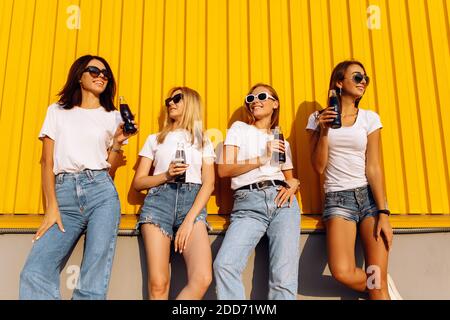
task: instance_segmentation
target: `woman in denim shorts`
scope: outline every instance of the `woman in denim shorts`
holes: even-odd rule
[[[388,253],[392,244],[393,232],[390,224],[383,183],[383,176],[380,164],[380,131],[382,127],[379,116],[375,112],[357,108],[369,83],[369,79],[363,65],[357,61],[345,61],[338,64],[332,72],[329,89],[336,91],[341,110],[341,128],[330,128],[337,114],[330,105],[321,112],[314,112],[309,119],[307,129],[311,134],[312,162],[315,170],[321,174],[325,172],[325,198],[323,219],[327,232],[328,263],[334,278],[348,287],[361,292],[368,291],[370,299],[395,299],[388,289]],[[358,228],[364,248],[366,271],[356,267],[354,248]]]
[[[231,187],[234,192],[234,203],[231,215],[231,222],[214,263],[214,271],[217,287],[217,299],[246,299],[245,292],[241,276],[250,255],[262,237],[267,234],[269,242],[269,287],[268,298],[272,300],[288,299],[293,300],[297,298],[300,230],[300,209],[295,195],[298,189],[299,181],[294,178],[290,147],[288,142],[274,137],[271,130],[278,126],[280,105],[277,93],[272,87],[266,84],[256,84],[250,90],[244,102],[248,117],[247,122],[235,121],[229,130],[224,143],[223,156],[219,164],[219,177],[231,177]],[[279,153],[284,153],[286,161],[280,161]]]
[[[202,103],[198,92],[186,87],[172,88],[165,102],[166,109],[164,126],[161,132],[149,136],[139,154],[141,158],[132,184],[137,191],[148,190],[137,227],[142,233],[146,252],[148,271],[148,286],[150,299],[167,299],[169,294],[170,273],[169,269],[170,247],[173,238],[175,252],[182,254],[187,266],[188,282],[176,299],[201,299],[210,285],[212,277],[212,262],[210,245],[208,235],[205,207],[214,188],[214,150],[210,141],[203,133],[201,122]]]
[[[110,278],[120,218],[120,204],[117,192],[110,175],[117,167],[122,143],[130,136],[123,133],[120,114],[114,108],[115,82],[110,66],[104,59],[96,56],[87,55],[79,58],[73,63],[65,86],[59,95],[59,101],[49,107],[39,137],[43,142],[41,165],[44,199],[45,217],[33,239],[34,244],[21,273],[19,294],[21,299],[60,299],[60,272],[81,235],[86,233],[82,264],[78,281],[73,293],[73,299],[105,299]]]

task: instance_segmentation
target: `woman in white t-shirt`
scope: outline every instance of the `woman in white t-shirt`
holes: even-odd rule
[[[165,103],[167,109],[164,126],[161,132],[149,136],[139,154],[141,158],[133,182],[133,187],[138,191],[149,189],[142,208],[137,226],[142,234],[147,258],[149,299],[167,299],[169,294],[170,273],[169,268],[170,248],[171,242],[175,234],[174,245],[175,252],[182,254],[187,267],[188,283],[178,295],[176,299],[201,299],[210,285],[212,277],[212,265],[211,250],[208,235],[205,207],[214,188],[214,149],[209,139],[203,134],[201,113],[202,105],[200,95],[195,91],[184,86],[171,89]],[[177,149],[184,150],[184,160],[180,153]]]
[[[110,67],[105,59],[97,56],[85,55],[76,60],[71,67],[66,84],[59,94],[60,100],[48,108],[46,117],[39,136],[43,143],[41,164],[45,214],[44,220],[33,238],[34,244],[20,277],[20,299],[60,299],[59,285],[59,275],[76,243],[82,234],[86,233],[84,250],[79,279],[73,293],[73,299],[106,299],[120,218],[120,204],[114,184],[108,172],[111,166],[115,166],[122,143],[130,136],[123,133],[120,114],[114,108],[115,81]]]
[[[391,228],[383,184],[383,176],[380,163],[380,131],[382,127],[379,116],[375,112],[357,108],[369,82],[364,66],[359,61],[345,61],[338,64],[332,72],[329,89],[337,91],[341,107],[342,128],[332,129],[331,125],[337,114],[331,106],[320,112],[316,112],[311,115],[306,129],[310,132],[312,149],[312,162],[316,171],[325,175],[325,199],[323,219],[327,232],[328,263],[332,274],[335,279],[352,289],[363,292],[368,290],[370,299],[384,299],[395,298],[388,288],[388,254],[392,243],[393,233]],[[364,248],[366,271],[356,267],[354,248],[358,228]]]
[[[279,299],[297,299],[299,254],[300,220],[300,210],[295,194],[300,183],[294,177],[289,142],[275,139],[272,131],[278,124],[280,104],[276,91],[268,84],[257,84],[250,89],[245,101],[245,107],[248,117],[247,123],[239,121],[234,122],[228,131],[224,144],[223,155],[218,168],[220,177],[231,177],[231,187],[233,191],[234,204],[231,214],[231,222],[214,263],[214,273],[216,281],[218,299],[245,299],[245,291],[241,276],[250,254],[263,236],[267,235],[269,242],[269,287],[268,298],[272,300]],[[277,161],[279,153],[285,153],[285,162]]]

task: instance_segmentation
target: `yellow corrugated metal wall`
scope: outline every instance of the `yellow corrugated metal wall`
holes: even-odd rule
[[[310,167],[305,126],[307,117],[315,109],[325,104],[329,76],[334,65],[344,59],[353,58],[362,60],[373,80],[360,106],[379,112],[383,123],[382,142],[383,161],[388,199],[392,211],[401,214],[450,214],[450,126],[445,123],[450,121],[450,53],[449,0],[144,0],[1,0],[0,5],[0,122],[2,155],[0,159],[0,213],[41,213],[42,209],[39,162],[41,149],[37,136],[48,106],[64,83],[69,67],[76,57],[88,53],[99,54],[109,61],[118,80],[118,94],[125,95],[137,117],[141,132],[126,148],[127,165],[119,170],[116,179],[124,213],[135,213],[138,207],[128,203],[127,195],[137,154],[147,135],[157,131],[162,103],[167,91],[174,85],[187,85],[199,91],[206,103],[205,125],[210,129],[216,129],[215,142],[220,142],[231,122],[240,116],[239,107],[249,87],[256,82],[270,82],[280,94],[282,108],[281,126],[293,147],[297,174],[302,182],[301,197],[304,213],[320,213],[320,181]],[[208,206],[208,213],[227,212],[229,192],[227,181],[221,181]]]

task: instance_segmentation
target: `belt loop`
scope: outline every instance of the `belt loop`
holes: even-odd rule
[[[56,177],[56,181],[58,184],[62,184],[64,181],[64,173],[59,173]]]
[[[191,192],[192,188],[192,183],[188,183],[188,191]]]
[[[90,169],[86,169],[88,170],[85,170],[86,174],[91,181],[94,180],[94,176],[92,171]]]

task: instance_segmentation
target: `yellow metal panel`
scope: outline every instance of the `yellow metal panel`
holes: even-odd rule
[[[46,110],[45,106],[54,101],[52,96],[49,100],[50,85],[52,74],[51,64],[53,60],[55,29],[51,28],[49,31],[47,26],[35,18],[33,22],[33,35],[31,39],[31,51],[29,60],[28,75],[26,86],[25,100],[24,105],[29,107],[24,108],[24,113],[22,127],[22,134],[18,164],[18,168],[16,180],[17,184],[14,212],[22,213],[39,212],[41,204],[41,192],[39,163],[39,159],[42,147],[37,138],[37,133],[41,128],[42,123],[35,120],[45,118]],[[47,21],[56,21],[56,2],[52,1],[36,1],[36,8],[35,17],[41,17]]]
[[[206,106],[204,124],[215,145],[220,148],[228,127],[243,116],[243,97],[251,85],[259,81],[271,83],[279,93],[282,110],[280,124],[292,147],[296,174],[301,180],[300,199],[305,214],[318,214],[321,210],[321,180],[313,171],[310,163],[308,136],[304,129],[309,113],[325,105],[329,78],[333,66],[341,60],[354,58],[362,61],[373,80],[360,106],[373,110],[380,114],[384,127],[382,131],[382,151],[386,190],[390,207],[396,214],[450,214],[450,126],[446,125],[449,112],[450,52],[449,1],[391,0],[316,0],[126,0],[91,1],[71,0],[6,0],[0,2],[0,126],[7,136],[2,145],[5,156],[0,158],[0,214],[31,214],[42,213],[39,161],[42,147],[37,138],[48,105],[56,100],[56,96],[66,80],[68,69],[76,57],[86,53],[99,54],[109,61],[118,80],[118,94],[125,96],[139,122],[140,132],[126,147],[124,165],[117,171],[116,180],[124,214],[136,214],[139,208],[139,198],[129,190],[138,153],[148,135],[159,131],[164,111],[163,100],[171,86],[189,85],[201,93]],[[218,179],[215,192],[207,207],[209,213],[229,213],[231,206],[229,179]]]
[[[404,165],[402,161],[403,147],[403,143],[399,138],[400,132],[400,128],[397,124],[401,116],[399,111],[397,89],[395,64],[393,62],[393,42],[390,28],[382,28],[379,30],[374,30],[370,33],[371,45],[371,52],[373,64],[377,68],[368,71],[372,77],[372,81],[371,86],[375,95],[374,104],[377,108],[383,123],[382,136],[382,149],[384,159],[388,160],[383,163],[384,171],[386,177],[396,177],[395,179],[389,178],[385,179],[386,191],[389,194],[396,194],[396,196],[389,199],[389,207],[394,212],[406,213],[405,184],[405,176]],[[380,25],[385,26],[390,25],[390,16],[384,13],[381,17]],[[376,1],[372,4],[378,5],[381,11],[388,13],[385,1]]]
[[[15,212],[15,200],[17,193],[17,181],[19,170],[19,164],[23,134],[24,107],[27,95],[27,87],[29,78],[30,58],[32,54],[31,45],[31,40],[32,36],[22,37],[26,34],[33,35],[33,24],[36,10],[35,1],[26,1],[28,2],[15,1],[12,14],[8,52],[7,54],[8,58],[5,69],[5,79],[3,87],[3,97],[1,111],[1,128],[8,138],[3,141],[4,156],[0,158],[0,166],[2,174],[0,183],[1,205],[4,212]]]

